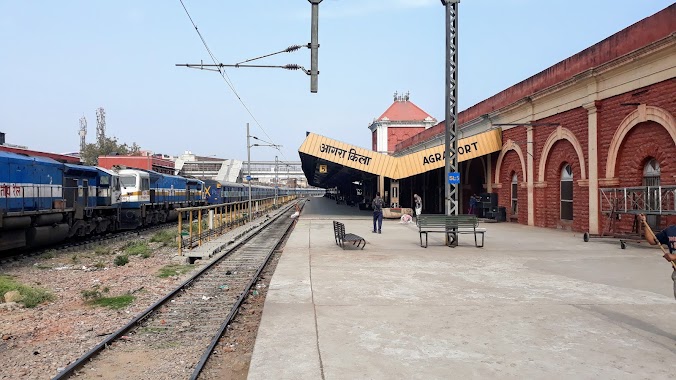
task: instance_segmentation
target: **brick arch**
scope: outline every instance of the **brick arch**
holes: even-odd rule
[[[495,183],[500,183],[499,177],[502,164],[505,155],[509,150],[514,150],[519,157],[521,165],[523,176],[523,182],[526,182],[526,171],[525,162],[522,150],[517,143],[510,139],[508,139],[504,144],[500,153],[497,160],[495,178]]]
[[[668,156],[663,147],[653,142],[650,142],[639,145],[641,147],[630,156],[626,157],[619,157],[618,161],[621,167],[622,167],[634,174],[632,175],[626,176],[635,180],[629,182],[628,178],[620,178],[620,185],[625,186],[641,186],[640,182],[635,179],[642,178],[645,164],[649,159],[654,158],[660,163],[661,170],[666,174],[670,172],[669,167],[671,164]],[[664,178],[668,182],[668,178]]]
[[[562,140],[566,140],[571,143],[577,155],[581,174],[581,180],[586,180],[585,161],[582,146],[573,133],[569,129],[559,126],[556,130],[551,133],[547,139],[544,145],[543,151],[540,158],[539,167],[538,182],[545,182],[545,167],[550,152],[556,142]]]
[[[640,123],[647,121],[653,121],[665,128],[672,138],[676,147],[676,119],[667,111],[662,108],[640,104],[637,109],[625,117],[616,131],[611,141],[607,157],[606,170],[606,178],[613,178],[615,175],[617,160],[620,148],[626,136],[633,127]]]

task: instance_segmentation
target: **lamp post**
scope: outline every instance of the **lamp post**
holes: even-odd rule
[[[274,206],[277,207],[278,189],[279,186],[278,181],[278,157],[276,154],[275,159],[275,177],[274,184],[275,188],[274,197]]]
[[[248,219],[250,223],[252,220],[252,203],[251,180],[251,159],[250,148],[257,146],[266,146],[278,148],[282,147],[282,145],[272,144],[273,143],[263,144],[251,144],[250,139],[252,138],[259,141],[264,141],[254,136],[250,136],[249,123],[246,124],[247,130],[247,170],[248,194]]]

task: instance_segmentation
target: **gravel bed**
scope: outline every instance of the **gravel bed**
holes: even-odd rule
[[[3,264],[0,268],[0,274],[12,276],[24,285],[44,288],[55,296],[53,301],[39,305],[34,308],[12,307],[9,303],[0,304],[0,355],[3,359],[0,379],[49,379],[102,341],[109,334],[120,328],[132,318],[184,281],[191,273],[165,278],[158,277],[159,270],[169,264],[176,264],[176,248],[165,247],[160,243],[150,243],[151,257],[129,256],[129,263],[123,266],[115,266],[114,261],[126,241],[103,246],[110,249],[111,254],[97,254],[93,248],[72,252],[56,252]],[[88,305],[81,291],[90,291],[97,286],[101,290],[108,287],[108,292],[102,295],[110,297],[131,294],[136,298],[131,305],[118,310]],[[148,240],[150,236],[136,238],[132,240]]]

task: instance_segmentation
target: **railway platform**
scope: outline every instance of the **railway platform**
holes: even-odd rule
[[[582,242],[581,234],[508,223],[483,224],[487,228],[485,248],[475,248],[472,235],[461,235],[458,248],[445,247],[442,236],[430,236],[429,249],[421,248],[415,224],[400,224],[398,220],[384,220],[382,234],[372,234],[371,213],[324,198],[313,198],[307,203],[285,247],[269,289],[249,371],[248,379],[430,379],[469,378],[628,378],[672,379],[676,371],[676,313],[670,267],[656,247],[629,245],[624,251],[613,241]],[[344,222],[347,231],[363,236],[368,241],[365,250],[342,249],[334,243],[332,220]]]

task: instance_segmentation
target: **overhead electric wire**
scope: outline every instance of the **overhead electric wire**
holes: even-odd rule
[[[193,26],[214,64],[217,65],[218,71],[221,75],[226,83],[230,88],[251,117],[265,135],[271,140],[272,139],[267,133],[260,123],[245,103],[236,90],[233,85],[231,80],[225,71],[219,66],[219,62],[211,51],[207,44],[205,39],[202,35],[197,26],[186,7],[183,0],[179,0],[185,12]],[[273,147],[278,150],[281,155],[285,157],[283,153],[277,144]],[[291,49],[293,47],[290,47],[285,50]]]

